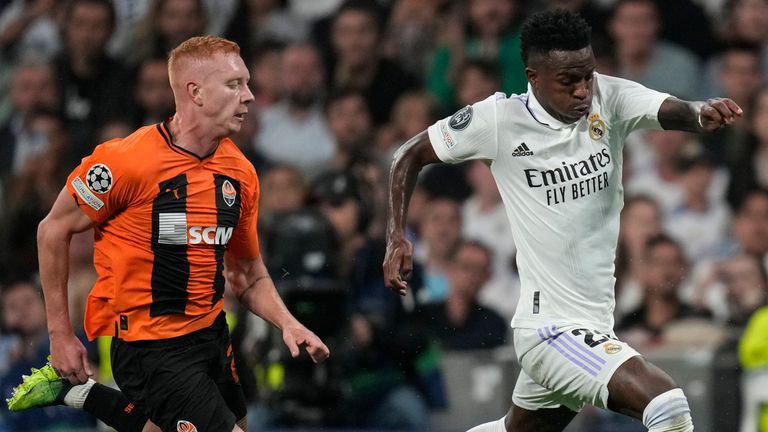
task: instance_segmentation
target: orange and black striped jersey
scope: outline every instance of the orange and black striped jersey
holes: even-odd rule
[[[162,339],[179,336],[211,325],[223,306],[224,279],[223,272],[223,257],[226,250],[241,258],[254,258],[260,255],[256,227],[259,187],[255,169],[230,139],[222,139],[213,153],[202,158],[174,145],[166,124],[142,127],[126,138],[109,141],[98,146],[69,176],[66,187],[79,206],[95,223],[94,263],[99,277],[89,296],[86,307],[85,328],[90,339],[100,335],[116,335],[127,341]]]

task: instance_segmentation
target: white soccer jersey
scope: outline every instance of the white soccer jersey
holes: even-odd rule
[[[614,261],[619,229],[619,214],[623,205],[622,170],[622,152],[626,136],[635,129],[660,127],[657,116],[660,105],[669,95],[651,90],[631,81],[595,73],[593,102],[590,113],[576,123],[564,124],[548,114],[534,96],[530,86],[526,94],[507,97],[502,93],[498,93],[430,126],[428,130],[430,140],[438,157],[444,162],[456,163],[472,159],[487,159],[502,196],[518,250],[517,261],[522,285],[520,298],[512,323],[512,327],[539,328],[543,325],[564,325],[579,323],[601,331],[612,331],[614,302]]]

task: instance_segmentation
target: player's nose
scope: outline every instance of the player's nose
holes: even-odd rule
[[[590,97],[591,93],[590,83],[585,80],[583,80],[575,86],[573,93],[573,97],[580,100],[585,100]]]
[[[245,86],[246,91],[242,93],[244,94],[243,95],[241,99],[242,103],[247,104],[252,102],[256,99],[255,98],[251,89],[249,86]]]

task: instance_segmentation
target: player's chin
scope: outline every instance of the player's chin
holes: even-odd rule
[[[233,134],[237,133],[241,130],[242,126],[242,121],[234,120],[234,121],[230,122],[228,126],[229,134]]]

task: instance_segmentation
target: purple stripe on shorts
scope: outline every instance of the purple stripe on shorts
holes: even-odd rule
[[[596,364],[576,351],[565,345],[560,341],[556,341],[557,335],[554,335],[549,327],[543,327],[543,328],[536,330],[542,340],[546,340],[548,344],[554,348],[570,361],[585,370],[595,377],[601,368],[601,367]]]
[[[552,347],[556,349],[564,357],[573,363],[584,370],[588,373],[593,376],[597,376],[597,372],[593,370],[588,366],[581,362],[575,358],[568,352],[564,350],[560,347],[552,343],[552,339],[546,342]]]
[[[582,360],[586,364],[592,367],[597,371],[601,370],[602,366],[597,364],[589,358],[585,356],[577,350],[575,350],[562,341],[562,338],[554,338],[550,339],[549,343],[559,345],[562,349],[570,352],[574,356]]]
[[[565,348],[577,355],[579,350],[586,354],[589,359],[584,359],[588,361],[595,361],[601,365],[594,365],[599,370],[606,364],[606,360],[602,359],[597,355],[581,345],[578,342],[565,332],[555,334],[556,326],[552,324],[551,328],[545,328],[545,332],[549,334],[552,340],[558,339],[560,336],[564,336],[569,343],[575,347],[568,346],[567,342],[562,344]]]
[[[574,346],[579,350],[580,350],[593,359],[603,365],[606,364],[606,360],[602,358],[581,344],[570,335],[566,333],[560,333],[566,341],[570,342],[570,344]]]

